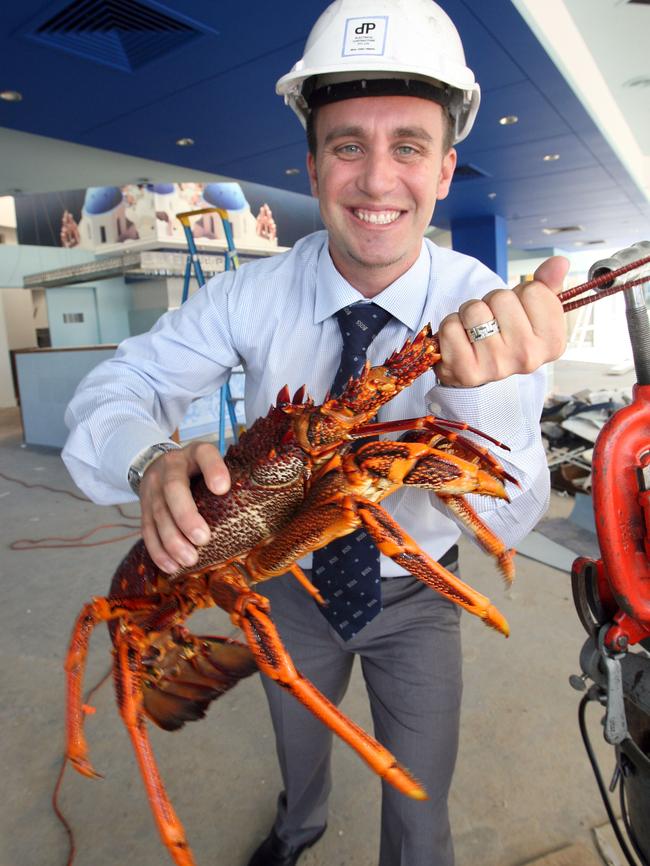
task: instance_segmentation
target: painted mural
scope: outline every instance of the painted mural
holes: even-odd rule
[[[221,182],[208,184],[190,183],[135,184],[122,187],[90,187],[86,189],[79,219],[66,207],[62,211],[59,235],[60,245],[67,248],[77,246],[97,252],[110,249],[116,245],[128,245],[137,241],[185,244],[185,236],[177,214],[189,211],[216,208],[227,211],[236,246],[251,249],[267,250],[278,246],[277,230],[271,209],[266,203],[261,205],[257,214],[253,214],[240,184],[235,182]],[[192,222],[192,232],[195,239],[205,246],[223,247],[226,237],[222,217],[214,210],[197,216]]]

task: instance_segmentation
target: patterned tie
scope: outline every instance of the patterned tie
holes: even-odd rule
[[[382,610],[379,566],[380,554],[365,530],[356,530],[351,534],[335,540],[313,553],[312,581],[329,604],[319,607],[322,613],[345,640],[350,639]],[[372,303],[358,303],[338,311],[336,315],[343,341],[340,365],[331,390],[333,395],[341,394],[349,378],[359,374],[366,360],[366,353],[373,339],[391,318],[391,314]]]

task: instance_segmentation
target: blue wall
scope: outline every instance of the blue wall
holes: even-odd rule
[[[131,306],[131,288],[120,278],[99,281],[95,284],[85,284],[48,289],[46,294],[51,342],[52,347],[60,348],[73,346],[118,343],[130,335],[129,318],[129,310]],[[70,314],[83,314],[83,322],[66,322],[63,315]]]
[[[95,257],[93,253],[83,249],[21,245],[1,245],[0,250],[0,285],[4,288],[23,288],[23,278],[27,275],[93,261]]]

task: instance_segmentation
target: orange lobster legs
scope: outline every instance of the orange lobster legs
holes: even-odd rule
[[[514,550],[506,548],[501,539],[492,532],[481,520],[475,511],[466,501],[462,495],[445,492],[441,489],[439,483],[441,465],[434,455],[419,462],[417,471],[406,473],[403,480],[404,484],[433,490],[439,498],[474,535],[478,543],[486,553],[494,557],[508,587],[512,584],[514,577]],[[438,432],[440,426],[436,423],[423,430],[412,430],[406,434],[406,441],[424,444],[434,449],[435,456],[443,453],[470,462],[502,481],[506,479],[518,485],[517,481],[505,471],[498,461],[484,448],[452,431]]]
[[[137,640],[127,627],[124,633],[118,633],[115,638],[116,650],[116,662],[114,674],[120,712],[132,742],[154,817],[163,841],[177,866],[196,866],[195,862],[182,825],[172,806],[160,777],[147,732],[145,715],[143,709],[143,671],[141,654],[137,646]]]
[[[89,641],[93,630],[99,622],[106,622],[117,619],[130,613],[154,611],[160,603],[160,597],[155,594],[146,598],[123,598],[119,599],[97,598],[84,606],[76,621],[71,638],[65,664],[67,697],[66,714],[66,755],[76,770],[82,774],[91,778],[101,778],[100,774],[95,771],[88,758],[88,747],[83,731],[85,712],[82,700],[82,686],[87,657]]]
[[[83,731],[84,710],[81,693],[90,635],[97,623],[124,618],[115,635],[116,655],[114,674],[120,712],[131,737],[142,773],[154,816],[163,839],[178,866],[196,866],[186,840],[183,828],[170,803],[159,775],[146,731],[146,725],[142,705],[142,665],[140,653],[136,648],[137,638],[142,636],[136,626],[126,624],[130,615],[155,612],[160,604],[160,596],[153,595],[145,598],[96,598],[82,609],[74,628],[65,666],[67,676],[66,755],[77,771],[91,778],[100,778],[88,759],[88,747]]]
[[[508,499],[501,480],[473,463],[418,442],[377,441],[369,443],[342,458],[335,456],[323,469],[321,477],[314,484],[305,510],[296,515],[279,536],[273,537],[257,546],[246,559],[246,568],[260,580],[285,572],[299,558],[360,527],[368,530],[379,549],[416,577],[505,635],[510,634],[507,622],[489,600],[456,577],[428,556],[377,503],[404,484],[416,484],[440,495],[461,496],[466,493],[476,493]]]
[[[365,425],[357,431],[366,435],[405,431],[399,443],[418,443],[433,449],[429,455],[424,451],[418,462],[417,470],[411,471],[409,466],[400,461],[403,484],[432,490],[473,534],[481,547],[494,558],[507,584],[511,585],[514,578],[514,550],[506,548],[502,541],[482,522],[474,510],[463,498],[463,493],[474,492],[508,498],[504,491],[494,493],[489,489],[454,491],[441,489],[440,484],[453,479],[454,471],[453,464],[446,463],[451,472],[445,473],[445,455],[462,460],[458,467],[470,462],[500,482],[509,481],[519,487],[517,479],[510,475],[493,455],[484,447],[456,432],[465,430],[508,450],[507,446],[465,423],[429,416],[399,421],[380,422]]]
[[[379,442],[369,443],[344,459],[344,468],[348,477],[354,481],[357,489],[363,490],[363,474],[399,485],[413,486],[433,491],[474,535],[477,541],[488,554],[494,557],[506,581],[510,586],[514,576],[513,551],[506,548],[502,541],[481,520],[464,498],[468,492],[508,499],[500,477],[506,473],[494,458],[467,440],[449,439],[418,431],[409,435],[409,440],[392,443]],[[431,447],[429,440],[436,442],[436,447]]]
[[[480,519],[474,510],[461,496],[448,496],[438,493],[439,497],[445,504],[473,533],[480,546],[489,554],[495,558],[499,569],[505,581],[507,586],[511,586],[514,579],[514,549],[508,549],[499,537],[494,534]]]
[[[462,581],[426,554],[401,528],[380,505],[366,501],[360,501],[356,503],[357,511],[366,529],[372,537],[380,551],[391,558],[417,578],[444,596],[480,618],[488,625],[509,637],[509,627],[507,621],[490,600]]]
[[[220,573],[210,588],[217,605],[230,613],[234,623],[243,630],[259,669],[286,689],[321,721],[359,754],[372,770],[401,792],[412,798],[422,800],[427,798],[426,792],[405,767],[400,765],[392,754],[361,728],[351,721],[296,669],[268,613],[271,609],[268,600],[233,581],[225,581]]]

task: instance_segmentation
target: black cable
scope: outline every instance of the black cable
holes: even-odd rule
[[[628,836],[636,854],[639,858],[643,866],[649,866],[642,851],[630,822],[627,806],[625,792],[625,773],[622,771],[620,779],[620,806],[622,819]]]
[[[580,731],[596,780],[607,815],[622,851],[630,866],[639,866],[633,857],[619,828],[616,817],[613,811],[601,773],[587,733],[585,717],[587,704],[591,699],[588,691],[583,697],[579,705],[579,710],[578,714]],[[642,862],[640,866],[650,866],[646,862]]]

